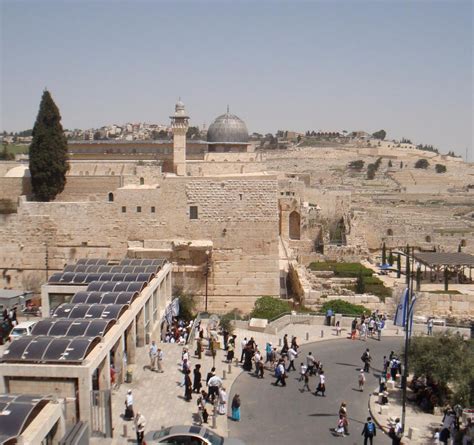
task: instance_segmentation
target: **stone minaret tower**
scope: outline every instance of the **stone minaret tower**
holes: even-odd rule
[[[188,122],[189,118],[186,114],[184,104],[179,100],[175,106],[175,114],[170,117],[172,122],[171,123],[173,134],[173,170],[176,175],[182,176],[186,175],[186,135],[188,127]]]

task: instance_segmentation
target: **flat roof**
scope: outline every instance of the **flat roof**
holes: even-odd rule
[[[8,299],[17,297],[30,295],[34,293],[30,291],[19,290],[15,289],[0,289],[0,299]]]
[[[449,253],[443,252],[419,252],[414,254],[414,258],[418,261],[424,264],[432,266],[463,266],[474,267],[474,256],[466,253],[460,252]]]

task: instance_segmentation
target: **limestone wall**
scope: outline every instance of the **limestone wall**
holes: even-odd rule
[[[112,192],[121,186],[121,176],[68,176],[63,192],[56,197],[56,201],[76,201],[99,200],[106,200],[109,192]]]
[[[30,178],[22,177],[0,177],[0,200],[3,199],[11,200],[15,203],[20,195],[25,194],[31,194],[31,187]]]

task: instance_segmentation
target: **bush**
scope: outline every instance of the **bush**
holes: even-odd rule
[[[375,164],[369,164],[367,170],[367,179],[369,180],[373,180],[375,177],[376,168]]]
[[[340,299],[336,299],[331,301],[325,302],[322,306],[320,311],[325,314],[329,308],[335,313],[338,313],[346,315],[362,315],[364,312],[369,315],[370,310],[362,305],[356,305],[345,301]]]
[[[429,163],[427,159],[423,158],[418,160],[417,161],[415,164],[415,168],[420,169],[427,169],[429,165]]]
[[[196,314],[196,302],[193,295],[186,294],[181,287],[173,289],[173,293],[179,300],[180,308],[179,317],[185,320],[185,321],[189,321],[195,318]]]
[[[373,271],[359,263],[344,263],[328,261],[329,262],[314,262],[309,265],[309,268],[314,271],[333,271],[336,276],[343,277],[349,277],[356,278],[361,270],[362,276],[372,277]]]
[[[234,326],[232,323],[233,320],[241,320],[242,318],[242,312],[238,309],[234,309],[231,311],[226,313],[220,317],[220,326],[231,334],[234,332]]]
[[[350,169],[357,170],[361,170],[363,167],[365,163],[363,160],[357,160],[349,163],[348,166]]]
[[[445,173],[447,170],[446,166],[442,164],[436,164],[435,167],[436,173]]]
[[[251,318],[260,318],[270,320],[275,318],[285,313],[290,312],[292,308],[289,302],[284,300],[268,296],[263,296],[256,300],[254,307],[250,315]]]

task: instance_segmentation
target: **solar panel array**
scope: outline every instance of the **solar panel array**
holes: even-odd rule
[[[85,258],[87,259],[78,259],[77,263],[75,264],[97,265],[107,265],[109,262],[109,260],[105,259],[91,259]]]
[[[0,395],[0,444],[16,443],[16,439],[33,419],[49,401],[40,396],[28,395]]]
[[[2,359],[3,362],[53,363],[81,363],[92,349],[100,342],[100,337],[62,337],[40,336],[25,336],[19,338],[11,343],[9,347],[4,353]]]
[[[112,265],[79,265],[68,265],[64,267],[63,273],[69,272],[80,273],[149,273],[156,274],[160,270],[160,266],[148,265],[139,266],[131,265]]]
[[[161,268],[168,261],[164,259],[136,259],[126,258],[122,260],[121,259],[120,265],[142,266],[156,266]]]
[[[115,320],[107,319],[65,319],[60,318],[56,319],[50,319],[40,320],[33,328],[32,335],[37,336],[61,336],[76,337],[80,336],[93,337],[103,337],[110,328],[115,324]]]
[[[140,292],[147,286],[147,282],[134,281],[128,282],[101,281],[93,281],[87,286],[87,291],[112,292]]]
[[[82,292],[77,292],[71,299],[70,303],[97,304],[125,304],[129,305],[139,296],[138,292],[109,292],[86,291]]]
[[[147,283],[151,281],[154,277],[155,273],[103,273],[62,272],[51,275],[48,281],[49,284],[68,284],[85,285],[95,281],[103,281],[124,282],[141,281]]]
[[[100,318],[107,319],[118,320],[123,313],[128,309],[129,305],[110,304],[106,305],[102,304],[79,304],[63,303],[56,308],[52,315],[53,318],[88,319],[96,319]]]

